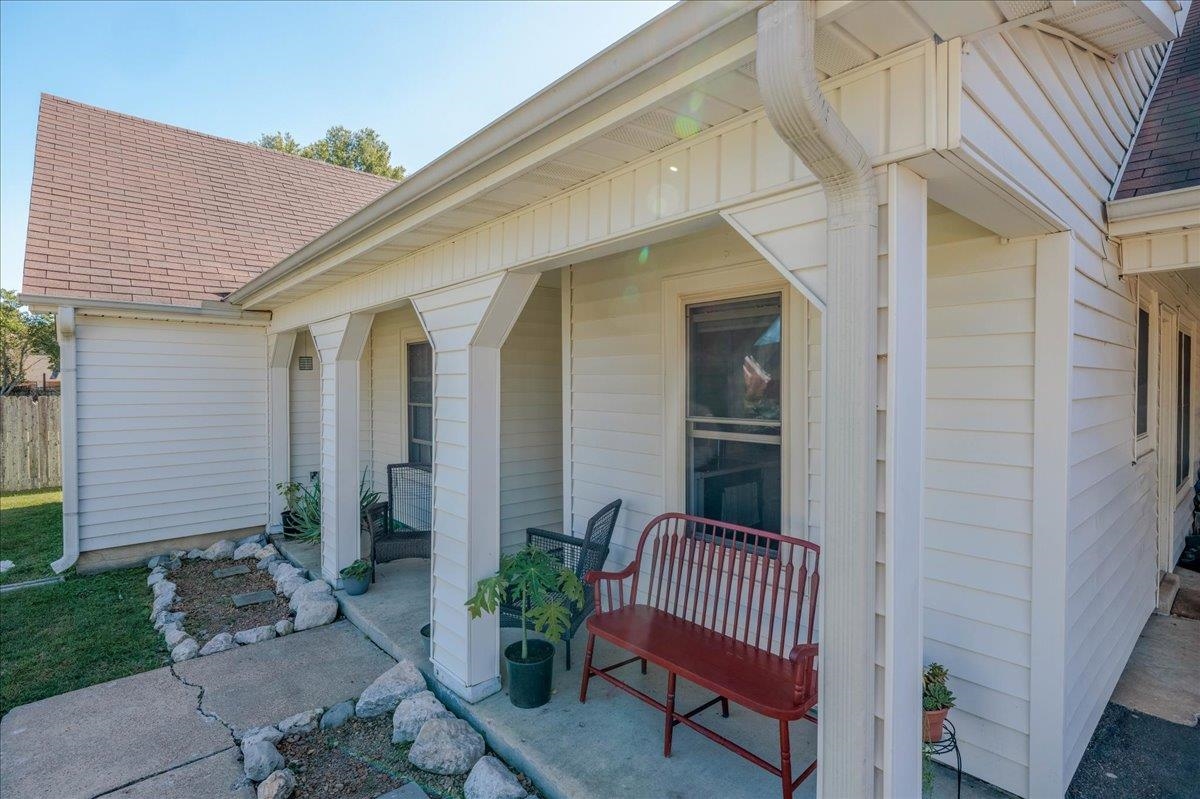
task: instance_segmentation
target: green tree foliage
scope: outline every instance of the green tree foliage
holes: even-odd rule
[[[15,291],[0,288],[0,396],[8,395],[25,380],[25,359],[31,355],[45,355],[50,361],[52,369],[57,370],[59,366],[59,352],[53,315],[32,314],[22,308]]]
[[[392,166],[390,148],[373,129],[367,127],[353,132],[341,125],[329,128],[323,137],[308,145],[300,146],[290,133],[282,132],[261,135],[257,142],[258,146],[308,158],[400,181],[406,176],[403,166]]]

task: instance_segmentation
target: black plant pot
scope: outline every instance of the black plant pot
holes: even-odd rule
[[[294,514],[290,511],[286,510],[281,513],[282,533],[287,537],[293,537],[299,533],[299,528],[296,526]]]
[[[516,642],[508,646],[504,653],[508,671],[510,700],[517,708],[535,708],[547,703],[550,698],[552,683],[553,660],[555,652],[554,646],[545,640],[529,640],[528,645],[529,658],[521,659],[521,642]]]

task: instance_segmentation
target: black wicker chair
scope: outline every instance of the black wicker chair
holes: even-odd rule
[[[423,464],[402,463],[388,465],[388,528],[377,549],[377,555],[379,562],[412,557],[429,558],[431,553],[431,467]]]
[[[366,541],[370,553],[371,573],[371,582],[375,581],[376,548],[380,540],[386,538],[389,522],[389,509],[387,501],[380,500],[373,503],[361,512],[361,532]]]
[[[604,507],[589,519],[583,539],[537,528],[527,528],[527,544],[545,550],[573,571],[581,581],[587,572],[602,569],[608,555],[611,538],[620,509],[623,500],[617,499]],[[571,640],[579,627],[593,611],[594,597],[591,591],[585,591],[583,607],[573,610],[568,628],[565,632],[562,640],[565,650],[565,664],[568,671],[571,667]],[[500,623],[502,627],[521,627],[521,613],[519,604],[508,602],[500,606]]]

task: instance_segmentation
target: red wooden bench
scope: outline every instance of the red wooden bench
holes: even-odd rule
[[[793,780],[788,722],[803,718],[816,724],[817,682],[813,628],[819,578],[819,546],[802,539],[670,512],[651,520],[641,535],[633,562],[619,572],[588,572],[586,580],[594,592],[596,611],[586,622],[589,633],[579,701],[585,702],[590,677],[597,676],[664,712],[664,756],[671,756],[673,726],[682,723],[781,778],[784,799],[816,769],[815,761]],[[730,701],[779,722],[780,766],[776,766],[696,721],[695,715],[719,702],[726,718]],[[654,663],[668,671],[666,704],[613,676],[612,671],[637,661]],[[682,677],[717,695],[711,700],[682,714],[675,707],[676,677]],[[592,665],[596,636],[632,653],[634,657],[604,667]]]

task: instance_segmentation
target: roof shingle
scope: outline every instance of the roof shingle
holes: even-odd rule
[[[43,94],[39,113],[22,293],[193,306],[223,297],[396,185],[392,180],[122,114]]]
[[[1195,5],[1189,12],[1182,34],[1174,43],[1130,154],[1114,199],[1123,199],[1200,185],[1200,9]]]

